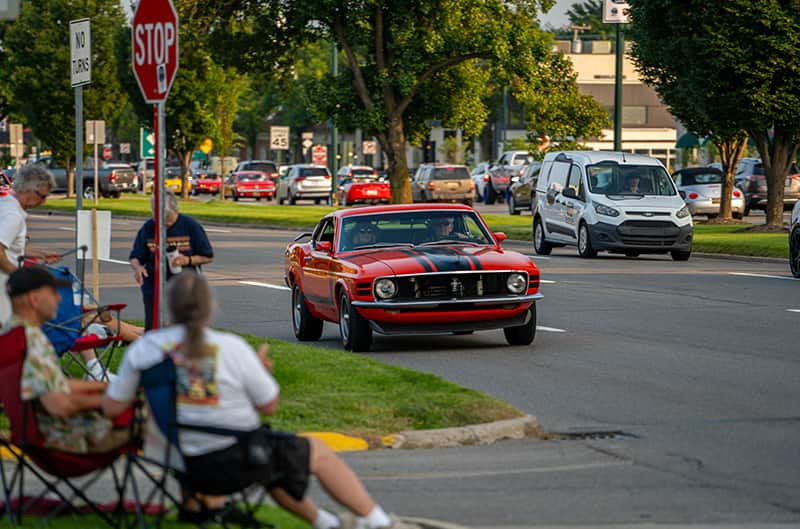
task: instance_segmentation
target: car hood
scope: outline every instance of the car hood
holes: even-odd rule
[[[360,267],[370,274],[379,275],[390,273],[399,275],[423,273],[522,269],[529,270],[534,266],[529,258],[516,252],[508,252],[492,246],[475,247],[467,245],[455,245],[451,246],[422,246],[367,250],[350,252],[346,260]]]
[[[631,196],[620,198],[620,195],[610,195],[614,198],[609,198],[605,196],[600,196],[592,201],[609,206],[617,209],[621,208],[626,211],[639,211],[645,209],[655,211],[673,211],[682,208],[685,204],[682,198],[678,195],[667,196],[649,195],[645,195],[641,197],[635,196]]]

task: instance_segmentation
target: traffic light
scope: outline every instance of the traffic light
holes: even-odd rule
[[[423,163],[432,163],[436,161],[436,142],[428,140],[423,142],[422,146],[423,154]]]

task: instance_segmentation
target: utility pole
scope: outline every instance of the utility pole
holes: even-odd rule
[[[337,175],[339,167],[338,164],[338,131],[336,126],[334,117],[331,116],[331,155],[330,163],[332,178],[332,188],[331,205],[337,206]],[[331,74],[334,78],[338,77],[338,49],[335,38],[332,34],[331,53]]]
[[[622,148],[622,77],[624,44],[624,39],[621,28],[621,24],[616,24],[616,50],[615,85],[614,108],[614,150],[619,152]]]

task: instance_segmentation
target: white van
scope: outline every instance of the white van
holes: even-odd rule
[[[544,159],[536,190],[536,203],[532,204],[534,249],[539,254],[547,255],[555,246],[576,245],[580,256],[590,258],[602,250],[634,256],[644,253],[669,253],[675,261],[687,261],[691,254],[693,231],[692,218],[671,177],[657,158],[618,152],[592,151],[565,151],[548,153]]]

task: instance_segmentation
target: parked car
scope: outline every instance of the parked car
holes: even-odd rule
[[[580,256],[586,258],[594,257],[600,249],[635,256],[643,253],[670,253],[675,261],[685,261],[691,257],[693,230],[691,213],[679,194],[675,184],[659,160],[651,157],[618,152],[590,151],[563,151],[549,153],[545,156],[536,188],[536,201],[533,212],[533,232],[534,248],[537,254],[549,254],[554,246],[576,245]]]
[[[511,186],[513,176],[521,176],[526,168],[524,167],[534,160],[527,151],[508,151],[503,153],[496,163],[490,169],[490,177],[484,192],[484,202],[487,204],[494,204],[498,198],[504,199],[507,189]]]
[[[225,196],[237,201],[241,198],[254,198],[258,201],[265,197],[269,202],[274,198],[276,190],[276,184],[268,175],[262,171],[238,171],[229,176],[225,184],[226,191]]]
[[[0,170],[0,196],[6,195],[11,188],[12,184],[12,180],[4,170]]]
[[[183,189],[183,167],[179,165],[169,165],[166,167],[164,184],[166,189],[170,190],[176,194],[181,194]],[[187,182],[188,191],[191,192],[192,186],[191,178],[189,178]]]
[[[134,172],[132,168],[119,168],[107,169],[97,167],[99,194],[103,197],[109,197],[118,198],[122,192],[132,190],[134,183]],[[66,192],[69,184],[69,180],[66,168],[60,166],[52,156],[45,156],[33,162],[29,162],[46,168],[53,174],[55,185],[53,192]],[[95,195],[94,172],[94,161],[87,158],[82,171],[82,193],[84,199],[93,199]]]
[[[134,193],[138,191],[140,185],[139,182],[139,178],[138,174],[130,163],[122,161],[103,161],[103,169],[119,169],[128,170],[132,171],[133,179],[132,185],[122,191],[126,192]]]
[[[475,200],[481,202],[484,200],[484,193],[486,185],[489,180],[489,176],[490,162],[481,162],[472,170],[471,174],[474,184]]]
[[[767,185],[762,162],[757,158],[742,158],[739,163],[735,177],[735,185],[745,193],[745,215],[749,215],[749,211],[753,209],[760,209],[765,210],[767,205]],[[788,209],[800,200],[800,167],[793,163],[784,181],[784,207]]]
[[[152,191],[155,171],[155,159],[142,159],[134,165],[134,169],[138,177],[139,187],[138,186],[139,191],[146,193],[151,193]]]
[[[277,182],[279,175],[279,171],[275,162],[268,160],[245,160],[239,162],[233,170],[228,174],[231,174],[243,171],[258,171],[265,174],[270,179]]]
[[[709,219],[718,217],[721,208],[720,201],[722,184],[724,177],[722,171],[713,167],[697,167],[695,168],[686,168],[675,172],[672,176],[678,188],[680,196],[684,199],[692,215],[706,215]],[[732,216],[737,219],[743,219],[745,206],[744,194],[738,187],[732,190],[731,202]]]
[[[307,164],[297,164],[288,166],[286,174],[279,178],[276,194],[279,204],[286,202],[293,205],[299,200],[303,199],[312,200],[317,204],[324,202],[330,204],[332,189],[332,178],[326,166]]]
[[[344,206],[359,203],[370,203],[374,204],[391,202],[391,184],[387,181],[381,181],[376,170],[368,166],[343,166],[337,174],[337,197],[339,205]]]
[[[222,179],[215,173],[207,172],[203,172],[192,176],[190,181],[191,187],[191,194],[196,196],[202,193],[215,195],[219,194],[222,183]]]
[[[543,297],[539,292],[539,270],[528,256],[500,248],[506,234],[491,232],[482,219],[473,209],[462,205],[405,204],[336,210],[323,217],[312,233],[302,234],[287,246],[285,253],[285,282],[292,290],[292,322],[295,335],[300,341],[315,341],[321,337],[324,321],[337,323],[344,349],[364,352],[370,348],[373,333],[384,335],[429,335],[468,334],[476,330],[503,329],[509,345],[528,345],[534,340],[536,329],[536,301]]]
[[[524,173],[512,183],[509,189],[507,205],[510,215],[519,215],[521,211],[531,209],[535,199],[536,187],[542,165],[541,162],[534,161],[527,165]]]
[[[414,202],[459,202],[470,206],[473,204],[474,184],[466,166],[453,164],[439,163],[428,163],[420,165],[411,184],[412,198]]]
[[[789,237],[790,259],[790,269],[795,278],[800,278],[800,202],[797,202],[792,210]]]

